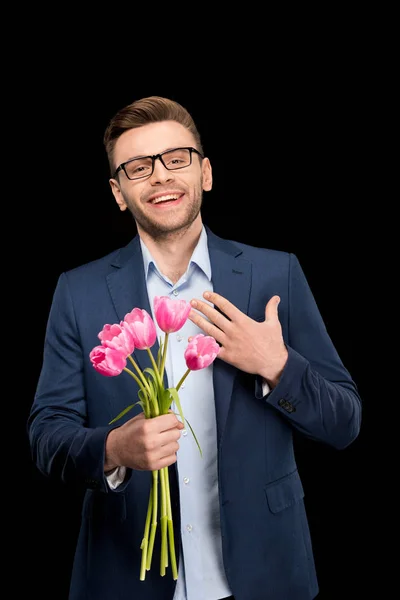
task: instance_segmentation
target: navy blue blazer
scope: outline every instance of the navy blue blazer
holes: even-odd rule
[[[285,252],[258,248],[220,238],[207,229],[214,290],[228,299],[252,319],[264,321],[266,304],[273,295],[280,295],[279,315],[289,355],[281,380],[275,389],[263,398],[259,377],[242,372],[217,358],[214,364],[214,379],[218,440],[219,482],[223,553],[226,575],[236,600],[310,600],[318,594],[318,586],[304,501],[304,493],[294,454],[293,433],[295,429],[308,437],[338,449],[346,448],[359,434],[361,419],[361,401],[355,384],[333,345],[296,256]],[[28,423],[33,460],[42,473],[71,485],[85,487],[81,524],[71,580],[70,600],[172,600],[175,586],[169,569],[163,578],[156,567],[147,572],[145,581],[139,581],[140,550],[151,481],[151,473],[129,470],[125,481],[115,492],[109,488],[103,471],[106,436],[111,428],[109,421],[130,403],[137,400],[134,380],[130,376],[105,377],[94,371],[88,354],[99,341],[97,336],[104,324],[118,322],[136,306],[150,311],[138,235],[127,246],[97,260],[62,274],[57,283],[46,329],[43,364]],[[180,532],[179,499],[175,465],[170,470],[175,530]],[[147,353],[141,352],[134,357],[142,368],[149,366]],[[153,565],[159,564],[159,544],[155,544]],[[178,555],[180,541],[177,532],[176,546]]]

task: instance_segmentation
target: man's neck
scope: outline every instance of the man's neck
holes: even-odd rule
[[[172,281],[175,284],[186,271],[188,266],[189,261],[198,242],[202,231],[202,222],[197,220],[188,229],[179,231],[162,238],[155,239],[149,236],[146,232],[139,230],[139,235],[151,254],[162,274]]]

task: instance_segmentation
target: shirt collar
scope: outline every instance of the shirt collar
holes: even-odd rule
[[[189,260],[188,271],[193,264],[198,266],[204,273],[210,282],[211,280],[211,265],[209,256],[206,231],[204,225],[203,226],[199,240],[194,250],[190,262]],[[151,265],[160,272],[155,261],[150,252],[140,237],[140,243],[143,257],[144,269],[146,280],[148,279],[149,271]]]

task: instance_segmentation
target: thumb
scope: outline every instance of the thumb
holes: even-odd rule
[[[276,295],[275,294],[268,302],[265,309],[265,319],[268,320],[275,319],[273,318],[278,319],[278,306],[280,302],[280,297]]]

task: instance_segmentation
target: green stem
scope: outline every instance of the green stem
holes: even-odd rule
[[[167,504],[167,517],[169,545],[170,550],[171,564],[173,579],[177,581],[178,575],[178,571],[177,567],[175,547],[174,536],[172,513],[170,492],[169,477],[169,472],[168,467],[165,467],[165,481]]]
[[[146,418],[151,418],[151,410],[149,402],[146,396],[146,398],[144,401],[145,404],[143,404],[143,411],[145,415]]]
[[[154,369],[158,382],[160,389],[162,389],[163,385],[159,370],[154,358],[154,357],[150,349],[151,348],[147,348],[148,353]]]
[[[184,381],[191,371],[192,370],[188,369],[187,370],[181,378],[176,387],[176,391],[180,391],[179,390]]]
[[[160,372],[161,381],[163,381],[164,375],[165,366],[167,350],[168,345],[169,333],[165,333],[163,349],[162,360]]]
[[[143,581],[145,580],[145,575],[147,560],[147,554],[149,542],[149,532],[150,524],[152,509],[152,498],[153,490],[151,487],[150,491],[149,500],[146,518],[144,535],[143,538],[142,543],[140,547],[142,551],[141,567],[140,572],[140,580]]]
[[[161,552],[160,571],[160,575],[164,577],[168,563],[168,548],[167,515],[167,500],[166,496],[165,473],[165,468],[160,470],[161,486],[161,515],[160,519],[161,531]]]
[[[125,367],[124,368],[123,370],[133,377],[146,398],[146,406],[143,406],[143,410],[145,414],[146,418],[150,417],[150,407],[147,398],[146,390],[143,385],[141,380],[129,369]],[[148,384],[146,380],[146,387],[148,390]]]
[[[146,569],[150,571],[151,564],[154,545],[155,536],[157,525],[158,499],[158,471],[152,471],[153,484],[152,485],[153,490],[152,495],[153,506],[152,511],[152,522],[151,526],[149,546],[147,556],[147,562]]]
[[[151,390],[147,380],[144,375],[142,371],[134,360],[132,356],[128,354],[128,357],[130,361],[139,375],[140,378],[143,383],[143,385],[139,385],[142,389],[144,384],[148,394],[151,394]],[[138,381],[136,377],[135,376],[136,381]]]
[[[162,337],[160,337],[159,342],[159,351],[157,357],[157,365],[160,372],[161,370],[161,362],[163,350],[163,341]]]
[[[124,366],[123,370],[133,377],[137,383],[140,388],[143,389],[143,385],[142,382],[129,368],[125,367]],[[146,382],[146,388],[147,386],[147,380]]]
[[[154,414],[152,416],[154,417],[159,415],[160,414],[160,410],[156,395],[153,394],[151,397],[151,401],[153,406],[154,411],[153,409]]]

